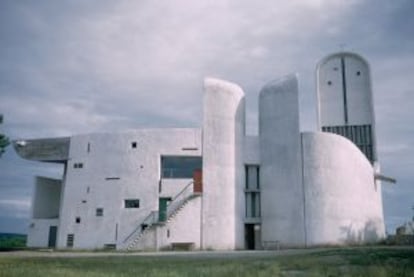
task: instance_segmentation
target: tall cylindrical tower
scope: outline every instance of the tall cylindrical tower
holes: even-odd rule
[[[206,78],[204,85],[204,90],[203,141],[203,189],[202,212],[202,248],[207,249],[234,249],[243,248],[243,213],[244,209],[243,186],[243,164],[242,153],[245,123],[245,111],[244,94],[241,88],[234,84],[221,80]]]

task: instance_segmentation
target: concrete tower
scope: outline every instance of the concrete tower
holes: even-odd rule
[[[243,226],[244,203],[243,180],[243,161],[242,157],[245,122],[245,112],[244,93],[240,87],[235,84],[217,79],[207,78],[204,84],[204,108],[202,140],[203,144],[203,189],[202,212],[202,248],[207,249],[239,249],[244,247]]]
[[[267,242],[279,242],[282,247],[300,247],[305,245],[304,222],[304,210],[302,178],[301,144],[299,126],[299,114],[298,83],[295,75],[291,75],[269,83],[260,91],[259,106],[259,129],[261,166],[260,171],[262,215],[262,241]]]
[[[322,60],[317,66],[316,72],[317,76],[318,118],[319,127],[322,131],[327,132],[335,133],[346,137],[355,143],[358,147],[372,163],[377,161],[377,155],[375,137],[375,124],[369,64],[360,56],[354,53],[342,52],[330,55]]]

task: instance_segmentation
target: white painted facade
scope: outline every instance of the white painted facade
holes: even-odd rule
[[[204,83],[204,107],[202,129],[145,129],[120,133],[110,133],[79,135],[67,138],[17,141],[14,145],[17,152],[26,159],[63,163],[66,169],[61,180],[38,177],[33,198],[33,216],[29,227],[28,246],[85,249],[94,249],[108,247],[131,250],[159,250],[185,247],[192,249],[253,249],[289,247],[307,247],[319,245],[375,242],[385,237],[380,184],[375,178],[377,159],[372,163],[360,149],[375,149],[375,143],[365,145],[338,135],[320,132],[301,133],[299,125],[298,80],[293,74],[263,86],[259,100],[259,136],[245,136],[245,113],[244,92],[238,85],[208,77]],[[333,132],[347,128],[352,131],[355,125],[371,125],[362,130],[372,131],[372,141],[375,134],[371,87],[368,64],[358,56],[350,53],[340,53],[328,57],[319,64],[317,71],[319,106],[319,122],[321,129]],[[190,168],[195,171],[194,179],[173,163],[196,162],[199,160],[200,168]],[[354,72],[361,71],[354,79],[350,77]],[[344,106],[344,95],[349,98]],[[171,168],[167,164],[167,159],[173,164]],[[344,79],[343,68],[348,76]]]

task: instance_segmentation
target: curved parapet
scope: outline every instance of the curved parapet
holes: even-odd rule
[[[204,84],[204,105],[203,128],[203,176],[202,247],[206,249],[231,249],[242,248],[244,243],[243,232],[243,213],[244,209],[243,188],[243,160],[241,156],[242,152],[245,123],[245,114],[244,93],[240,87],[232,83],[216,79],[206,78]]]
[[[380,186],[374,181],[374,171],[370,163],[361,151],[349,140],[339,135],[316,132],[316,133],[302,133],[303,151],[303,175],[305,199],[306,239],[308,245],[341,244],[374,242],[383,239],[385,235]]]
[[[13,141],[14,148],[18,155],[25,159],[37,161],[50,162],[55,162],[62,163],[68,160],[69,154],[70,137],[62,137],[60,138],[31,139],[29,140],[19,140]]]
[[[269,83],[260,91],[259,107],[260,156],[261,160],[260,171],[262,234],[263,243],[272,242],[277,242],[283,247],[302,247],[305,243],[304,239],[303,190],[301,180],[301,150],[299,126],[299,113],[298,82],[295,73]]]

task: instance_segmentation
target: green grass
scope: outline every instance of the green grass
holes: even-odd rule
[[[353,249],[335,249],[300,255],[294,255],[267,257],[244,257],[240,258],[228,257],[219,259],[214,257],[202,258],[198,256],[160,256],[156,257],[142,256],[81,257],[74,258],[64,257],[38,257],[34,258],[14,257],[0,257],[0,276],[86,276],[90,277],[99,276],[222,276],[357,276],[365,277],[400,276],[414,276],[414,250],[406,249],[364,248],[357,248]]]
[[[0,251],[6,249],[20,248],[24,248],[26,244],[26,235],[16,234],[4,233],[0,233]]]

